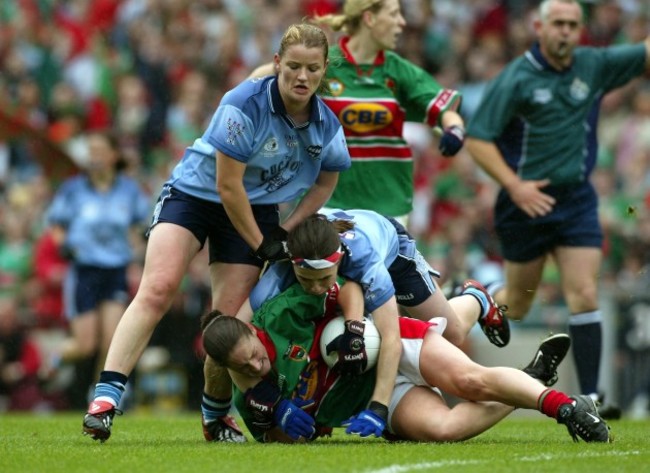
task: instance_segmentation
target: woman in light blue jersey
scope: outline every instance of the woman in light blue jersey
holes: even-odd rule
[[[151,202],[136,181],[121,172],[125,164],[121,157],[117,138],[112,133],[96,132],[87,136],[88,160],[83,174],[68,179],[57,192],[47,214],[48,222],[63,254],[71,261],[64,285],[64,300],[66,316],[69,321],[71,336],[61,347],[58,356],[62,362],[77,362],[98,355],[98,370],[88,379],[79,371],[78,376],[82,395],[80,400],[70,399],[74,403],[85,403],[88,386],[95,382],[105,358],[113,334],[128,301],[127,268],[135,256],[131,243],[137,229],[144,235]]]
[[[190,262],[208,240],[213,309],[235,314],[249,294],[265,261],[286,258],[284,241],[287,232],[322,206],[332,193],[340,172],[350,167],[350,159],[340,122],[316,95],[328,64],[328,40],[320,28],[298,23],[287,28],[273,62],[278,76],[246,81],[225,94],[204,133],[189,147],[165,184],[154,212],[143,275],[139,290],[117,328],[95,396],[84,419],[84,431],[94,439],[105,440],[110,436],[111,423],[129,375],[145,347],[156,325],[168,309]],[[228,414],[232,387],[225,371],[218,371],[208,359],[206,363],[206,391],[202,405],[205,440],[240,442],[246,439]],[[300,198],[300,202],[280,226],[278,204]]]

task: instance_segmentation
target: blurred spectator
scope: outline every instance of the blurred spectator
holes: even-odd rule
[[[37,407],[42,400],[37,373],[41,364],[41,357],[37,346],[30,338],[28,332],[20,321],[18,311],[19,302],[17,298],[6,294],[0,296],[0,411],[13,410],[31,410]]]
[[[21,303],[24,286],[31,274],[31,266],[33,246],[29,236],[29,222],[11,206],[2,215],[2,224],[0,228],[0,295],[9,294],[18,296]]]
[[[33,254],[33,277],[30,282],[29,297],[31,309],[35,318],[34,325],[41,328],[68,327],[64,316],[63,307],[63,281],[67,271],[68,263],[60,254],[58,245],[51,230],[45,230],[36,241]]]

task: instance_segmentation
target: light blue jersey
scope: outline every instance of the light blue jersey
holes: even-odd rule
[[[412,259],[416,259],[416,251],[414,241],[399,234],[391,221],[377,213],[366,210],[342,210],[335,209],[321,212],[331,220],[352,220],[355,224],[354,228],[339,235],[345,252],[340,263],[338,274],[362,285],[364,293],[366,311],[372,312],[390,299],[396,293],[389,269],[399,255]],[[253,310],[257,310],[265,301],[283,291],[296,281],[291,262],[279,262],[270,266],[251,292],[250,299]]]
[[[247,80],[225,94],[205,133],[187,148],[181,160],[174,169],[167,184],[189,195],[212,202],[221,203],[219,191],[215,192],[216,180],[216,151],[246,164],[243,182],[250,204],[277,204],[294,200],[301,195],[313,185],[321,171],[337,172],[349,169],[351,162],[342,127],[333,112],[315,95],[312,99],[311,115],[308,123],[296,127],[287,114],[279,92],[276,77]]]
[[[147,225],[151,204],[150,200],[143,192],[135,180],[123,175],[118,175],[108,192],[99,192],[91,183],[86,175],[80,175],[66,180],[56,194],[47,214],[48,225],[60,225],[67,230],[65,246],[74,254],[75,263],[105,268],[115,268],[127,265],[133,257],[128,235],[130,227],[141,224]]]

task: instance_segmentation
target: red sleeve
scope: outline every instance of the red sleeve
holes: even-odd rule
[[[41,357],[40,352],[37,346],[33,341],[25,340],[21,351],[20,362],[24,371],[24,376],[32,376],[37,374],[41,364]]]

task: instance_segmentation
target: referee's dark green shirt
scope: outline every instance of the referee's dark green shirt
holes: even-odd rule
[[[575,48],[573,66],[562,72],[555,71],[544,59],[537,44],[524,54],[511,62],[487,87],[480,105],[468,125],[468,135],[479,139],[495,142],[510,166],[524,179],[550,178],[554,186],[584,181],[594,167],[597,151],[597,124],[600,100],[605,93],[624,84],[645,70],[646,49],[644,43],[600,48],[585,47]]]

